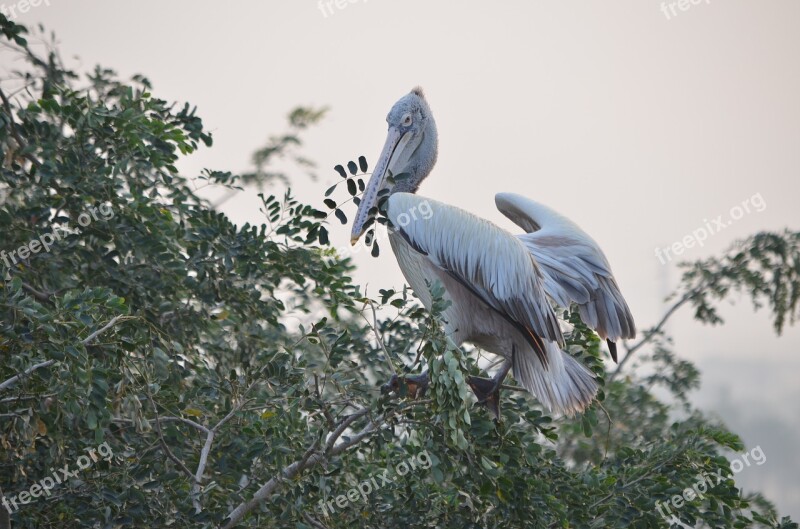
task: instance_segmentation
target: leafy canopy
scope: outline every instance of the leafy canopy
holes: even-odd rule
[[[382,290],[374,300],[364,297],[351,279],[352,262],[327,247],[327,213],[297,202],[290,194],[261,195],[264,224],[237,226],[196,193],[196,186],[267,186],[283,180],[271,166],[285,156],[308,168],[312,164],[298,153],[302,131],[322,117],[321,109],[299,109],[291,114],[289,129],[255,154],[253,171],[244,175],[209,169],[191,180],[175,169],[179,158],[213,142],[192,106],[158,100],[145,76],[123,81],[105,67],[84,75],[65,69],[54,45],[30,46],[25,28],[0,17],[4,43],[22,69],[2,85],[0,199],[4,280],[0,298],[0,496],[17,499],[17,509],[0,509],[0,528],[97,527],[468,527],[665,527],[657,507],[696,482],[698,474],[720,476],[719,484],[672,512],[687,526],[798,528],[759,495],[742,496],[725,454],[745,450],[739,438],[692,407],[686,394],[700,383],[697,369],[674,354],[659,325],[645,333],[616,371],[606,371],[598,340],[571,311],[562,315],[572,324],[568,349],[596,372],[603,385],[598,402],[579,418],[552,418],[526,392],[504,391],[502,422],[494,423],[466,389],[465,376],[481,374],[480,351],[455,347],[442,332],[438,318],[446,303],[440,285],[430,285],[436,302],[428,314],[406,290]],[[733,290],[744,289],[771,309],[777,330],[797,315],[798,233],[759,234],[740,243],[728,256],[689,266],[677,303],[692,303],[700,320],[718,323],[714,304]],[[20,494],[103,443],[114,452],[23,505]],[[341,507],[336,500],[358,485],[423,452],[430,455],[430,468],[419,468]],[[431,390],[421,399],[383,394],[379,387],[394,374],[425,369],[431,373]],[[364,158],[338,169],[356,200],[368,167]],[[670,393],[668,401],[654,396],[658,387]],[[650,369],[635,370],[631,358]],[[327,208],[341,210],[330,196]],[[40,243],[59,234],[46,249]]]

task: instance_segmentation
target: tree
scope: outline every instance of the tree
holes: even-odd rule
[[[428,314],[407,291],[382,290],[376,299],[365,298],[351,279],[352,263],[327,246],[327,212],[296,202],[288,191],[280,196],[261,195],[265,224],[236,226],[194,193],[194,182],[231,188],[273,180],[272,157],[298,143],[302,129],[323,115],[315,109],[294,111],[289,132],[256,154],[256,170],[243,176],[209,169],[193,181],[176,171],[177,159],[213,142],[193,108],[156,99],[149,81],[140,75],[124,83],[111,70],[99,67],[84,77],[65,68],[53,46],[42,57],[26,42],[27,29],[0,17],[5,46],[25,60],[13,91],[0,90],[2,269],[5,281],[0,292],[0,496],[0,528],[109,527],[652,527],[665,526],[664,507],[691,527],[798,527],[760,496],[742,497],[724,453],[744,450],[740,439],[693,408],[686,393],[700,383],[697,369],[673,353],[659,323],[632,346],[616,370],[606,371],[597,338],[569,311],[569,349],[596,372],[603,385],[598,402],[579,418],[550,418],[530,394],[505,391],[501,421],[496,423],[467,393],[464,376],[480,373],[478,350],[456,348],[442,332],[437,318],[445,304],[440,285],[430,285],[437,303]],[[753,300],[768,303],[778,331],[797,314],[799,264],[798,232],[760,233],[740,243],[728,256],[690,265],[674,305],[692,304],[700,321],[719,323],[714,304],[734,289],[752,289]],[[409,372],[427,366],[433,383],[425,396],[381,392],[381,386],[396,372]],[[341,170],[349,194],[356,197],[367,160]],[[704,494],[676,503],[671,499],[697,485],[698,475],[714,477]],[[667,388],[673,400],[657,400],[653,387]],[[636,362],[656,368],[647,376],[630,367]]]

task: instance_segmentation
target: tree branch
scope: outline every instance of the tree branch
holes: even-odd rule
[[[48,302],[53,293],[48,293],[39,291],[30,285],[23,282],[22,287],[31,294],[35,298],[40,301],[44,302]]]
[[[31,162],[36,167],[40,167],[41,163],[37,158],[30,153],[24,152],[27,147],[27,143],[22,138],[17,128],[12,109],[9,101],[2,89],[0,87],[0,98],[8,116],[9,116],[9,128],[12,136],[17,143],[19,151],[23,152],[22,156]]]
[[[206,434],[210,433],[210,430],[206,427],[200,424],[186,418],[180,417],[166,416],[168,417],[160,417],[160,421],[169,422],[182,422],[195,428]]]
[[[222,529],[230,529],[240,522],[243,517],[261,503],[269,498],[281,484],[284,480],[290,480],[302,472],[329,458],[337,455],[358,444],[379,429],[394,412],[390,412],[379,421],[371,420],[359,433],[340,443],[336,444],[337,440],[352,423],[359,418],[369,413],[369,409],[362,408],[342,421],[330,436],[326,444],[325,449],[322,453],[315,451],[319,441],[314,442],[301,459],[287,466],[255,492],[252,499],[242,503],[233,510],[228,516],[228,521]]]
[[[153,407],[156,418],[155,424],[160,444],[164,450],[168,458],[172,460],[190,479],[195,480],[196,478],[184,463],[180,459],[175,456],[166,443],[163,437],[157,407],[148,388],[147,395],[148,399]]]
[[[306,521],[308,523],[313,527],[316,529],[327,529],[327,527],[318,520],[317,520],[306,513],[303,513],[303,517]]]
[[[233,407],[228,414],[209,430],[205,428],[207,435],[206,440],[202,449],[197,469],[194,475],[194,482],[192,488],[192,499],[195,510],[198,514],[203,510],[200,501],[201,485],[204,472],[207,465],[208,459],[216,434],[222,426],[232,418],[249,400],[243,398],[240,403]],[[255,381],[247,390],[245,394],[257,383]]]
[[[57,360],[49,360],[30,367],[22,373],[14,376],[5,381],[0,384],[0,391],[8,388],[14,385],[21,379],[28,376],[35,371],[42,368],[48,367],[54,364]]]
[[[614,372],[608,378],[607,383],[611,382],[619,373],[628,360],[632,357],[634,353],[660,333],[662,329],[668,320],[680,307],[700,293],[705,287],[705,282],[683,294],[681,298],[668,309],[655,327],[645,332],[645,336],[641,340],[631,347],[626,347],[627,352],[625,357],[621,360]]]
[[[379,331],[378,327],[376,310],[371,300],[364,304],[365,308],[368,304],[372,311],[373,320],[372,325],[363,314],[363,307],[360,313],[362,317],[372,329],[378,343],[384,353],[386,360],[390,367],[393,374],[397,376],[397,372],[391,358],[391,356],[385,346]]]
[[[101,328],[97,330],[81,341],[81,343],[85,345],[87,344],[98,336],[103,333],[114,325],[121,319],[125,316],[117,315],[109,321],[106,325]]]
[[[54,364],[57,360],[49,360],[32,366],[22,373],[14,376],[5,381],[0,384],[0,391],[8,388],[16,384],[21,379],[28,376],[35,371],[42,368],[48,367]],[[114,325],[114,324],[124,316],[118,315],[102,328],[97,330],[81,341],[81,343],[85,345]]]

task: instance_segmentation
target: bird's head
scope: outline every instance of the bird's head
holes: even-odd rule
[[[351,235],[351,244],[355,244],[367,228],[371,208],[377,207],[380,190],[387,189],[392,193],[401,191],[414,193],[421,182],[431,171],[436,161],[438,145],[436,125],[429,107],[421,88],[417,87],[394,104],[387,117],[388,129],[387,139],[371,177],[363,194],[353,225]],[[389,180],[390,173],[393,177],[400,177],[393,184]]]

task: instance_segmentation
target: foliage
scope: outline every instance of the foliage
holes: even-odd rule
[[[735,244],[727,254],[720,258],[712,258],[685,265],[686,270],[683,277],[684,295],[689,294],[695,311],[695,319],[714,324],[723,322],[712,302],[725,298],[732,292],[744,292],[749,294],[756,310],[766,303],[774,315],[774,328],[779,335],[788,320],[791,325],[797,320],[800,295],[800,234],[786,230],[782,233],[759,233]]]
[[[299,203],[289,194],[262,197],[263,225],[237,227],[193,192],[193,182],[177,172],[176,161],[213,141],[190,105],[172,105],[153,96],[147,78],[119,81],[113,71],[99,67],[85,77],[65,69],[54,50],[41,57],[26,43],[26,30],[0,16],[3,38],[27,62],[14,93],[1,92],[0,224],[10,265],[1,264],[5,280],[0,295],[0,496],[16,497],[65,464],[73,468],[86,450],[106,443],[114,457],[99,461],[10,514],[0,508],[0,528],[101,527],[496,527],[663,527],[656,503],[684,490],[702,472],[724,477],[718,486],[676,512],[683,523],[699,527],[797,527],[760,497],[742,498],[723,451],[744,449],[738,438],[691,407],[686,392],[698,385],[698,371],[675,355],[657,327],[644,335],[651,354],[637,356],[658,374],[605,372],[599,340],[570,312],[569,350],[596,372],[604,385],[598,402],[579,418],[552,418],[526,392],[504,391],[501,422],[494,422],[465,389],[465,376],[481,374],[480,351],[456,348],[441,331],[438,318],[445,304],[440,285],[430,285],[436,302],[429,314],[406,291],[382,290],[378,299],[365,299],[349,277],[353,264],[326,247],[325,212]],[[769,298],[778,330],[797,307],[797,233],[763,234],[744,242],[737,254],[706,265],[685,280],[693,302],[746,286]],[[430,455],[430,467],[417,469],[342,507],[335,499],[423,450]],[[421,400],[381,393],[380,387],[395,372],[426,368],[431,372],[431,391]],[[197,179],[230,189],[259,180],[210,169]],[[295,142],[277,139],[256,155],[257,174],[265,175],[275,151]],[[315,110],[293,112],[289,128],[297,132],[322,117]],[[786,258],[743,273],[748,258],[763,263],[768,250]],[[48,250],[34,250],[29,242],[59,233]],[[659,401],[652,392],[657,385],[671,392],[675,402]],[[333,500],[334,515],[319,508]],[[702,315],[715,314],[704,303]]]

